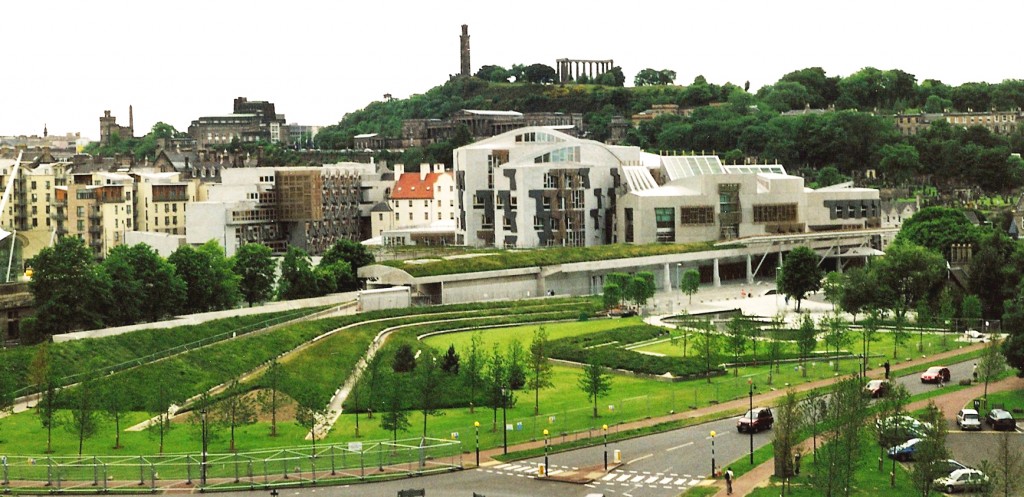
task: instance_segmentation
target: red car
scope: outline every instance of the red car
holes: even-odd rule
[[[771,409],[767,407],[756,407],[744,414],[737,422],[737,429],[739,433],[748,432],[756,432],[772,428],[774,419]]]
[[[935,366],[927,369],[920,377],[922,383],[945,383],[950,381],[950,372],[948,368],[939,366]]]

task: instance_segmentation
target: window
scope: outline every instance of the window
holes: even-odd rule
[[[173,224],[177,225],[178,223],[177,216],[173,216],[172,218]]]
[[[571,195],[572,199],[572,209],[580,209],[584,208],[584,191],[580,190],[572,191]]]
[[[633,224],[633,208],[625,208],[624,211],[625,233],[625,243],[631,243],[634,241]]]
[[[753,223],[759,223],[795,222],[797,219],[797,205],[794,203],[786,204],[766,204],[753,206]]]
[[[170,218],[169,216],[165,216],[165,225],[170,225]]]
[[[556,175],[549,173],[544,173],[544,188],[557,188],[557,179]]]
[[[510,205],[512,209],[515,209],[517,206],[517,197],[515,196],[510,196]]]
[[[694,207],[680,207],[680,225],[710,225],[714,224],[714,208],[711,206],[696,206]]]
[[[414,201],[410,200],[408,202],[408,207],[413,207],[413,202]]]
[[[410,221],[414,220],[413,219],[413,213],[411,212],[409,212],[409,216],[408,216]]]
[[[378,219],[379,221],[383,221],[383,213],[379,213],[379,217]]]
[[[551,204],[550,199],[551,198],[544,196],[546,197],[542,197],[542,207],[545,209],[550,209]]]
[[[655,208],[656,232],[656,242],[675,242],[675,223],[674,216],[675,210],[672,208]]]
[[[77,217],[83,217],[85,216],[84,211],[84,207],[82,206],[78,206],[76,210],[76,213]]]
[[[396,221],[400,220],[400,216],[399,213],[396,212],[395,215],[395,219]]]
[[[538,216],[534,216],[533,219],[533,225],[534,229],[542,229],[543,225],[543,224],[540,217]]]
[[[37,189],[37,182],[35,181],[31,181],[31,189],[33,190]]]
[[[429,213],[425,212],[424,215],[424,220],[428,220],[429,222]]]

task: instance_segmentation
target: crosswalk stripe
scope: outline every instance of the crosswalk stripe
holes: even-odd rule
[[[512,466],[510,463],[503,463],[505,464],[501,464],[495,467],[497,469],[503,469]]]
[[[623,474],[616,479],[617,482],[621,482],[631,478],[632,475],[628,474]]]
[[[619,475],[617,475],[610,473],[601,478],[602,481],[607,481],[617,477]]]
[[[649,484],[654,482],[658,480],[659,478],[656,476],[651,476],[644,481],[645,484]]]
[[[641,481],[645,479],[646,478],[644,475],[640,475],[635,477],[630,480],[631,483],[636,483]]]
[[[676,480],[675,479],[674,485],[680,486],[686,484],[687,480],[686,478],[681,478]]]
[[[670,477],[664,477],[666,478],[662,478],[659,482],[659,484],[663,485],[668,483],[672,481],[672,478]]]
[[[701,481],[697,479],[695,479],[690,481],[689,485],[695,485]]]

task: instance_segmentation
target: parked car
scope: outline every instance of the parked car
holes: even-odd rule
[[[973,329],[967,329],[963,334],[963,339],[970,342],[984,342],[987,338],[985,334]]]
[[[948,476],[934,480],[934,486],[948,493],[967,491],[975,491],[984,488],[989,482],[988,477],[978,470],[966,468],[954,471]]]
[[[876,429],[887,436],[892,436],[894,440],[908,440],[914,438],[924,438],[932,430],[932,425],[909,416],[891,416],[886,418],[881,418],[876,421]]]
[[[959,411],[956,416],[956,422],[958,427],[962,430],[981,430],[981,422],[979,413],[974,409],[965,408]]]
[[[1016,427],[1015,421],[1012,416],[1008,411],[1001,409],[991,409],[986,417],[987,424],[995,430],[1007,430],[1014,431]]]
[[[892,447],[888,451],[888,456],[899,461],[906,461],[912,459],[918,445],[922,442],[922,438],[913,438],[902,444]]]
[[[888,380],[879,380],[870,380],[865,387],[865,392],[869,394],[871,398],[878,398],[887,395],[890,389],[890,384]]]
[[[954,472],[958,470],[967,469],[973,469],[955,460],[951,459],[947,459],[939,463],[945,463],[948,470],[948,474],[952,474]]]
[[[947,367],[935,366],[927,369],[920,377],[922,383],[945,383],[950,381],[950,372]]]
[[[756,407],[744,414],[737,422],[737,430],[742,433],[751,430],[755,432],[761,431],[767,429],[771,429],[774,421],[771,409],[767,407]]]

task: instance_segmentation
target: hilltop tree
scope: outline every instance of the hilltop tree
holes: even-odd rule
[[[797,300],[797,312],[801,311],[801,303],[807,293],[817,291],[821,286],[823,272],[818,266],[818,255],[808,247],[800,246],[795,248],[785,257],[782,269],[782,275],[779,281],[781,293]]]
[[[271,249],[264,245],[256,243],[248,243],[241,246],[234,257],[232,268],[239,279],[239,290],[243,298],[251,308],[253,304],[269,300],[273,295],[277,264],[273,258]]]
[[[538,63],[527,66],[523,71],[523,75],[525,80],[530,83],[541,84],[548,84],[556,82],[557,78],[557,73],[552,67]]]

